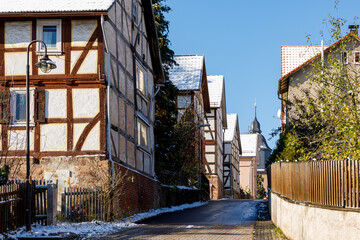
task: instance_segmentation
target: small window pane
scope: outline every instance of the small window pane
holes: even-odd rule
[[[56,41],[57,43],[56,35],[57,27],[55,26],[43,26],[43,40],[49,49],[50,48],[56,48]],[[42,47],[43,49],[43,46]]]
[[[18,121],[25,121],[26,119],[26,94],[18,93],[16,93],[16,109],[15,120]]]
[[[360,63],[360,52],[355,52],[355,63]]]
[[[146,149],[148,148],[148,139],[149,133],[148,135],[149,129],[149,127],[143,123],[139,121],[138,124],[138,144],[142,147]]]
[[[145,77],[144,73],[141,68],[137,66],[136,68],[137,88],[139,91],[145,95]]]
[[[342,62],[345,64],[349,63],[348,62],[348,54],[345,50],[343,53],[342,51]]]

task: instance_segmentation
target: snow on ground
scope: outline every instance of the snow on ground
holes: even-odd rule
[[[32,230],[28,232],[25,231],[25,227],[20,228],[7,234],[7,237],[11,237],[15,239],[19,237],[30,237],[28,236],[37,237],[46,236],[63,235],[67,235],[74,234],[82,236],[85,238],[90,237],[109,234],[119,231],[119,229],[127,227],[132,227],[136,226],[135,222],[158,215],[169,212],[180,211],[185,209],[199,207],[207,204],[207,202],[197,202],[190,204],[184,204],[179,206],[175,206],[168,208],[153,209],[147,212],[143,213],[136,214],[132,216],[121,221],[113,222],[104,222],[95,220],[91,222],[75,223],[62,222],[58,222],[57,226],[43,226],[36,224],[32,224]],[[0,234],[0,239],[6,239],[5,236]]]

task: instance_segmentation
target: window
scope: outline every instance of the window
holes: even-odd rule
[[[354,60],[355,64],[360,64],[360,52],[354,52]]]
[[[19,124],[21,125],[26,123],[26,89],[24,88],[14,88],[10,90],[10,110],[11,124]],[[34,123],[34,88],[33,88],[31,89],[30,90],[30,123]]]
[[[342,63],[344,64],[348,64],[348,53],[349,52],[345,51],[343,52],[342,53]]]
[[[46,20],[38,20],[37,23],[37,39],[42,40],[44,41],[47,46],[48,52],[50,54],[61,54],[62,52],[61,31],[61,20],[59,19],[51,19]],[[40,54],[41,53],[45,51],[44,47],[41,43],[37,43],[37,50]]]
[[[149,126],[142,121],[143,120],[138,120],[138,145],[147,150],[148,148],[149,130]]]
[[[132,9],[133,20],[136,24],[137,18],[137,3],[134,3]]]
[[[145,70],[138,64],[136,64],[136,82],[137,86],[136,86],[139,91],[145,96],[146,96],[146,83]]]

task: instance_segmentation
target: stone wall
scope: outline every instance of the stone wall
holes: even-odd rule
[[[270,206],[271,218],[275,225],[280,228],[289,239],[298,240],[336,240],[343,239],[352,240],[359,239],[360,233],[360,213],[359,209],[350,209],[328,208],[307,204],[293,203],[281,197],[274,193],[270,193]]]
[[[214,200],[220,199],[223,198],[224,194],[224,188],[222,182],[219,177],[220,176],[214,175],[210,176],[207,176],[208,180],[209,178],[210,188],[210,198]]]

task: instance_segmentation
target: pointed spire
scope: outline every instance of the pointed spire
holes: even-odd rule
[[[250,133],[252,134],[255,133],[259,133],[259,135],[262,131],[260,129],[260,124],[257,119],[256,114],[256,107],[257,109],[256,98],[255,100],[254,107],[255,113],[255,117],[251,125]]]

